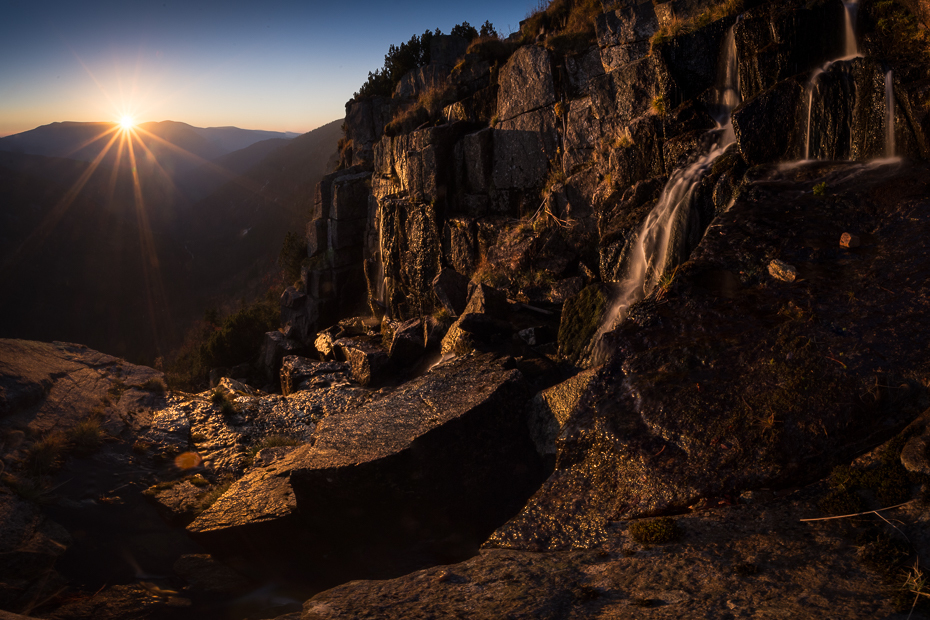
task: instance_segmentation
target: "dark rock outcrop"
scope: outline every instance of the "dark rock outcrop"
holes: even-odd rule
[[[924,253],[911,251],[930,224],[930,212],[921,180],[927,173],[927,165],[837,164],[757,171],[731,210],[719,216],[689,261],[681,267],[662,305],[647,298],[609,339],[612,357],[589,389],[583,404],[563,430],[556,471],[523,511],[490,539],[489,546],[548,549],[598,544],[610,521],[683,509],[701,497],[733,497],[750,488],[797,485],[827,474],[831,466],[872,448],[908,423],[930,404],[926,389],[930,368],[922,352],[930,344],[919,327],[926,312],[930,263]],[[775,257],[796,266],[799,278],[794,283],[774,282],[763,269]],[[835,240],[852,222],[864,239],[861,248],[841,249]],[[827,200],[798,192],[797,187],[821,182],[832,190]],[[869,285],[880,272],[882,288]],[[575,498],[569,510],[562,501]]]

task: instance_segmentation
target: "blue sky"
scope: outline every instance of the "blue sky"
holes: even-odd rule
[[[477,27],[488,19],[505,35],[518,29],[518,22],[540,4],[538,0],[385,1],[225,2],[154,0],[44,2],[32,0],[6,0],[0,27],[0,137],[57,121],[110,121],[130,113],[137,122],[175,120],[202,127],[232,125],[244,128],[304,132],[343,116],[345,103],[365,80],[369,71],[380,67],[389,45],[407,41],[412,35],[439,28],[447,33],[464,20]]]

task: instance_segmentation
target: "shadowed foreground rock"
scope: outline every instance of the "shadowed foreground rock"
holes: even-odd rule
[[[520,371],[506,369],[491,355],[454,360],[357,409],[330,416],[321,422],[310,442],[265,467],[250,471],[187,529],[219,554],[239,555],[250,563],[303,572],[323,583],[335,584],[341,579],[364,576],[382,576],[444,560],[461,559],[473,553],[494,528],[516,512],[544,475],[527,427],[523,405],[528,397]]]
[[[862,565],[841,521],[798,522],[816,513],[807,490],[760,505],[744,505],[699,512],[676,519],[681,538],[666,545],[644,545],[633,540],[626,523],[613,524],[598,549],[539,553],[492,548],[460,564],[430,568],[387,581],[354,581],[318,594],[305,603],[301,620],[374,619],[483,619],[518,618],[554,620],[654,620],[750,618],[823,618],[905,620],[907,613],[895,614],[879,576]],[[894,516],[908,520],[907,535],[917,536],[928,510],[924,507]],[[911,619],[926,618],[918,612]]]

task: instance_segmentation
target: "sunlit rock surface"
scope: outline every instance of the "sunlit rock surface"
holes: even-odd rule
[[[206,543],[228,554],[256,554],[255,562],[273,562],[284,556],[300,571],[315,573],[317,577],[377,574],[443,558],[467,557],[502,519],[515,512],[544,475],[527,428],[524,406],[527,396],[520,372],[508,369],[489,355],[451,361],[358,408],[325,417],[307,443],[268,465],[251,470],[187,529]],[[339,559],[319,562],[322,553]]]

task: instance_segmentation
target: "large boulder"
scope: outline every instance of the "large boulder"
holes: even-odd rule
[[[684,509],[701,498],[735,497],[748,490],[803,485],[889,438],[928,407],[928,334],[921,328],[927,307],[930,261],[924,252],[913,252],[930,229],[930,205],[923,199],[928,165],[832,164],[758,170],[730,210],[719,215],[689,261],[681,266],[660,302],[653,296],[633,308],[627,321],[606,340],[612,355],[562,432],[556,471],[519,516],[492,537],[490,545],[539,549],[586,546],[604,539],[606,522]],[[772,278],[764,268],[775,258],[795,266],[799,277],[791,284]],[[841,248],[838,241],[852,223],[864,241],[858,249]],[[797,191],[823,182],[836,197],[825,199]]]
[[[304,346],[301,342],[288,338],[281,331],[272,331],[265,334],[260,352],[258,365],[266,379],[272,380],[277,378],[280,371],[282,362],[285,356],[301,354],[304,350]]]
[[[520,47],[502,68],[498,80],[499,85],[497,115],[500,120],[505,121],[525,113],[552,105],[557,101],[550,56],[546,48],[530,45]]]
[[[492,356],[481,356],[448,362],[377,400],[346,413],[329,416],[319,426],[312,441],[271,464],[247,474],[187,529],[201,541],[226,555],[252,556],[253,562],[308,574],[309,578],[331,583],[367,575],[382,575],[445,558],[473,555],[482,539],[519,507],[540,479],[540,464],[528,432],[522,405],[527,397],[520,372],[505,369]]]
[[[338,350],[341,358],[346,360],[350,367],[353,380],[361,385],[366,386],[381,380],[388,364],[388,356],[386,351],[366,337],[352,337],[339,339],[334,343],[334,347]]]

